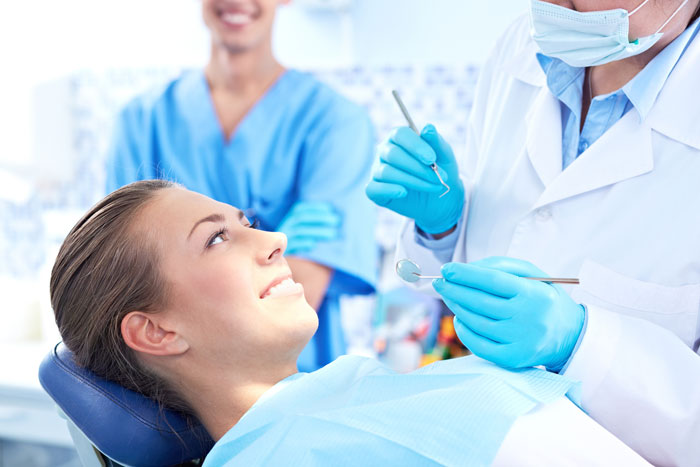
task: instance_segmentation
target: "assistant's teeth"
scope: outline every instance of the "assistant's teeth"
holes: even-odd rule
[[[233,25],[242,25],[247,24],[251,22],[251,15],[244,13],[225,13],[221,16],[224,21]]]

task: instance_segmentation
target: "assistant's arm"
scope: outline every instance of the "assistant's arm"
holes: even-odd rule
[[[359,107],[346,103],[328,111],[319,125],[312,130],[307,137],[300,166],[298,202],[329,204],[338,220],[337,233],[332,239],[317,242],[310,250],[289,254],[288,259],[303,274],[307,274],[313,283],[304,284],[309,302],[313,305],[315,300],[320,304],[329,287],[338,287],[337,293],[367,293],[372,290],[376,279],[377,248],[374,238],[374,222],[376,214],[374,208],[364,195],[363,188],[370,171],[374,141],[373,129],[368,117]]]
[[[298,257],[288,256],[287,261],[291,269],[295,281],[303,285],[306,299],[313,308],[318,310],[324,298],[333,273],[333,269],[318,263]]]
[[[564,373],[567,377],[582,381],[582,407],[589,415],[654,465],[696,466],[700,458],[700,356],[688,347],[673,333],[648,321],[621,315],[596,306],[588,305],[588,319],[586,329],[579,346]]]
[[[149,146],[144,139],[148,132],[145,126],[144,112],[139,101],[135,99],[125,107],[116,117],[106,161],[106,191],[111,192],[131,182],[151,178],[156,178],[153,161],[154,157],[147,150]]]

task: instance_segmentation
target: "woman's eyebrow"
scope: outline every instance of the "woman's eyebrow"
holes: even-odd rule
[[[225,217],[223,214],[215,213],[201,219],[195,223],[187,237],[188,241],[195,229],[202,223],[207,222],[225,222]]]

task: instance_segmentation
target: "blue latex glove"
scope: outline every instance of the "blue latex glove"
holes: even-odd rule
[[[301,201],[294,204],[279,226],[277,230],[287,235],[287,245],[286,254],[298,254],[313,249],[318,242],[329,241],[338,238],[341,218],[329,203],[319,202],[305,202]]]
[[[378,147],[378,159],[373,169],[372,179],[366,188],[366,194],[376,204],[415,220],[417,226],[425,232],[432,234],[442,233],[455,226],[461,216],[464,204],[464,189],[459,174],[457,162],[450,147],[438,133],[434,126],[429,124],[423,128],[420,137],[407,127],[400,127],[391,134],[388,140]],[[446,191],[434,171],[429,167],[433,163],[437,163],[441,177],[450,188],[450,192],[440,199],[440,195]]]
[[[436,279],[433,283],[435,290],[442,296],[445,303],[455,314],[455,330],[461,341],[476,355],[508,368],[517,368],[543,365],[550,371],[559,371],[568,360],[582,331],[585,311],[583,307],[575,302],[557,285],[526,279],[522,277],[548,277],[545,273],[528,262],[505,257],[493,257],[471,263],[448,263],[442,266],[443,279]]]

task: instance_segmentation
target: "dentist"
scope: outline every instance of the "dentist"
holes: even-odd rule
[[[649,461],[658,465],[697,465],[700,455],[700,215],[700,44],[700,0],[530,0],[530,14],[509,27],[482,70],[469,123],[467,157],[459,161],[432,125],[425,126],[419,137],[407,128],[398,128],[380,148],[367,194],[375,203],[410,218],[402,232],[398,254],[418,262],[426,274],[443,273],[432,285],[454,313],[457,335],[476,355],[511,368],[541,365],[583,382],[582,407],[588,414]],[[561,287],[522,278],[546,274],[553,276],[579,276],[581,286]],[[440,199],[443,187],[429,166],[436,162],[452,191]]]

